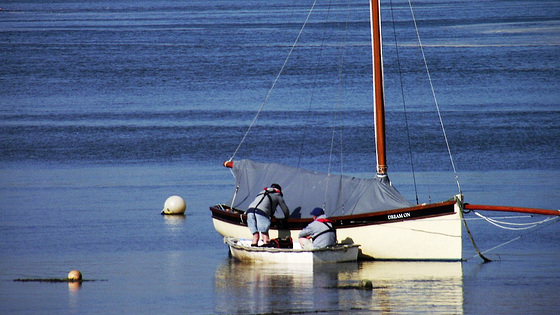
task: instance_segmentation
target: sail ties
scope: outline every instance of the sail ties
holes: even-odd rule
[[[419,46],[422,56],[424,64],[431,90],[438,116],[440,124],[444,137],[452,168],[453,170],[459,194],[462,194],[457,172],[451,151],[444,124],[442,118],[439,106],[435,92],[430,72],[428,66],[422,43],[420,37],[416,20],[412,6],[411,1],[412,0],[408,0],[409,7],[414,25]]]
[[[250,131],[256,122],[258,118],[274,89],[292,54],[300,38],[313,11],[318,0],[315,0],[307,15],[305,20],[283,64],[272,84],[265,97],[259,109],[248,128],[238,146],[229,160],[232,161],[247,137]]]

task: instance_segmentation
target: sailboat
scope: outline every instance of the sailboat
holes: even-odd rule
[[[323,205],[326,213],[335,223],[339,241],[351,241],[360,245],[360,257],[366,259],[395,260],[424,260],[457,261],[462,259],[463,224],[470,234],[462,213],[469,210],[513,211],[553,215],[559,215],[560,211],[492,206],[470,205],[464,203],[461,190],[449,200],[427,204],[414,204],[401,195],[391,182],[387,173],[382,48],[380,6],[379,0],[370,0],[370,7],[373,77],[373,98],[377,171],[374,178],[360,178],[339,174],[323,173],[275,163],[265,163],[245,159],[237,160],[231,159],[224,162],[224,166],[231,169],[235,179],[235,187],[232,199],[227,203],[210,207],[214,228],[224,237],[251,238],[244,212],[257,193],[272,183],[282,183],[283,193],[288,196],[291,213],[290,218],[272,218],[270,238],[291,237],[296,240],[300,231],[312,220],[307,213],[315,207]]]

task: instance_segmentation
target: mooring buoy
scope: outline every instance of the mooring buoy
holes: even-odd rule
[[[79,281],[77,280],[82,280],[82,275],[80,271],[76,270],[73,270],[68,273],[68,279],[70,280]]]
[[[186,203],[182,197],[174,195],[170,197],[165,201],[163,211],[162,209],[161,214],[169,214],[173,215],[178,214],[184,214],[186,210]]]

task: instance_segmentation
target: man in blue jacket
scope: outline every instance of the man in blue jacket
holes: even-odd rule
[[[303,249],[316,248],[322,248],[336,245],[336,233],[333,221],[327,218],[322,208],[314,208],[310,214],[312,215],[314,220],[299,233],[299,241]]]

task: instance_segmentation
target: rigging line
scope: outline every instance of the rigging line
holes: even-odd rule
[[[417,187],[416,177],[414,163],[412,152],[412,146],[411,142],[409,125],[408,120],[408,116],[404,92],[404,88],[402,70],[402,66],[400,60],[397,35],[396,30],[394,12],[393,1],[391,0],[390,2],[392,21],[393,34],[395,43],[397,64],[398,64],[398,70],[400,82],[401,92],[401,98],[402,98],[404,114],[406,130],[407,135],[410,160],[412,171],[413,182],[415,191],[416,204],[419,204],[418,192]]]
[[[340,113],[341,103],[340,105],[342,86],[342,78],[344,61],[346,49],[345,50],[348,33],[348,24],[350,9],[350,4],[348,1],[346,10],[346,14],[343,37],[338,46],[339,51],[338,74],[338,79],[337,96],[334,114],[331,138],[331,143],[330,147],[328,169],[327,174],[327,178],[330,179],[333,155],[335,143],[336,130],[338,125],[340,124],[339,128],[340,142],[340,169],[341,175],[343,174],[342,145],[342,127]],[[327,180],[325,192],[325,200],[327,200],[328,194],[329,180]],[[343,194],[343,191],[338,192]],[[341,191],[343,186],[341,184]],[[341,176],[339,180],[342,180]],[[342,205],[344,209],[344,203]]]
[[[307,128],[303,128],[303,133],[302,131],[298,157],[297,166],[299,168],[301,164],[302,159],[307,136],[310,126],[309,122],[311,118],[311,110],[314,101],[318,78],[318,67],[315,67],[315,70],[313,74],[313,79],[310,98],[308,104],[306,121],[305,126],[309,126]],[[328,28],[324,28],[321,38],[321,42],[318,56],[316,60],[323,60],[323,55],[325,44],[327,29]],[[331,6],[331,1],[329,1],[327,11],[327,15],[325,19],[327,22],[330,20]]]
[[[408,0],[408,2],[417,37],[423,60],[429,83],[439,119],[440,125],[441,126],[449,156],[453,170],[458,190],[460,194],[462,193],[455,164],[453,158],[450,147],[443,121],[434,88],[433,83],[427,62],[420,36],[416,20],[412,6],[411,1],[412,0]]]
[[[342,114],[340,110],[341,106],[340,102],[342,97],[343,72],[345,59],[347,38],[348,34],[348,25],[350,9],[350,4],[348,1],[347,7],[345,23],[344,32],[344,37],[341,48],[338,78],[337,106],[338,117],[339,141],[339,158],[340,174],[343,175],[344,171],[343,148],[344,138],[342,118]],[[344,185],[342,185],[342,176],[339,176],[339,185],[340,189],[339,194],[344,196]],[[345,203],[343,199],[341,206],[343,215],[345,212]],[[334,141],[333,144],[334,147]]]
[[[464,216],[464,204],[461,195],[461,198],[456,199],[457,203],[460,207],[459,212],[460,217],[466,230],[472,245],[475,250],[477,254],[485,263],[490,262],[492,261],[486,257],[479,249],[471,233]]]
[[[350,4],[349,0],[347,3],[345,23],[344,26],[344,38],[342,42],[343,43],[342,50],[342,54],[340,62],[339,73],[339,90],[337,100],[338,108],[341,109],[340,101],[342,98],[342,92],[343,72],[345,60],[348,34],[349,22],[350,10],[351,12]],[[340,141],[340,175],[344,174],[343,145],[344,141],[343,140],[344,135],[343,130],[343,124],[340,119],[340,127],[339,125],[340,135],[339,139]],[[344,202],[343,205],[344,208]]]
[[[532,218],[535,216],[531,215],[524,215],[522,216],[509,216],[493,217],[493,219],[513,219],[528,218]],[[471,221],[476,221],[485,220],[481,218],[469,218],[464,220]],[[471,209],[470,211],[472,211]],[[467,211],[466,213],[468,213]]]
[[[245,140],[256,121],[259,115],[262,111],[269,98],[277,83],[289,60],[293,51],[294,51],[295,47],[299,40],[302,34],[318,0],[315,0],[312,5],[300,30],[279,72],[274,80],[272,85],[268,91],[258,111],[253,119],[251,123],[238,146],[229,160],[233,160],[238,151]]]
[[[505,245],[506,245],[522,238],[528,235],[544,228],[559,221],[560,217],[555,217],[552,221],[545,225],[543,225],[527,232],[527,233],[518,236],[510,240],[498,245],[483,252],[483,253],[487,253]],[[476,255],[472,257],[470,258],[476,257]]]
[[[475,211],[473,211],[474,214],[481,218],[482,218],[491,224],[495,226],[503,229],[512,230],[527,230],[535,227],[541,224],[545,223],[554,219],[553,217],[550,217],[538,222],[526,223],[514,223],[499,221],[492,218],[486,217],[480,214]],[[508,227],[504,225],[521,226],[519,227]]]
[[[549,217],[537,222],[523,223],[518,223],[508,222],[496,220],[498,217],[494,218],[493,216],[492,218],[484,216],[481,214],[475,211],[473,211],[474,214],[484,219],[484,220],[488,220],[492,222],[508,225],[521,226],[530,226],[537,225],[551,220],[555,217]],[[534,216],[524,216],[522,217],[529,218],[534,218]],[[512,216],[510,217],[505,217],[508,218],[518,218],[518,216]]]

